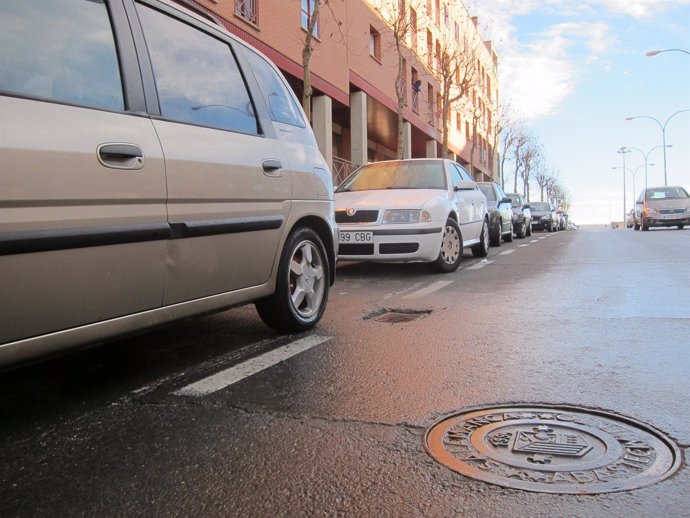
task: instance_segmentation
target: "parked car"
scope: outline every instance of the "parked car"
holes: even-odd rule
[[[517,238],[524,238],[527,236],[531,236],[531,224],[532,220],[530,206],[523,195],[518,193],[509,193],[505,194],[511,199],[511,205],[513,213],[513,229]]]
[[[465,248],[470,248],[475,257],[484,257],[488,254],[489,240],[487,203],[485,198],[468,172],[455,162],[445,159],[410,159],[377,162],[362,166],[340,184],[335,193],[335,215],[339,228],[339,259],[387,262],[429,262],[438,272],[452,272],[458,268]]]
[[[634,227],[635,217],[635,208],[633,207],[626,215],[626,228],[632,228]]]
[[[653,227],[668,227],[675,226],[679,229],[683,229],[685,225],[690,225],[690,197],[685,189],[679,186],[650,187],[642,191],[635,204],[635,214],[634,229],[646,231]]]
[[[46,9],[43,2],[0,2],[0,25],[12,30],[0,30],[0,211],[0,365],[15,363],[179,319],[252,301],[266,324],[284,332],[312,328],[323,315],[334,278],[337,241],[331,176],[304,113],[284,77],[267,58],[214,23],[170,1],[119,1],[60,2],[60,8]]]
[[[550,232],[554,232],[558,230],[559,224],[559,218],[553,205],[548,202],[530,202],[530,208],[532,215],[532,226],[533,230],[547,230]]]
[[[557,210],[556,212],[558,216],[558,230],[565,230],[567,229],[568,219],[568,214],[561,210]]]
[[[479,187],[487,199],[490,219],[490,244],[493,246],[500,246],[502,239],[507,242],[512,242],[513,238],[513,219],[512,200],[508,197],[497,183],[493,182],[478,182]]]

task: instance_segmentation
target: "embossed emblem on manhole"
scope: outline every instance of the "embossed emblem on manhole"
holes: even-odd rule
[[[437,422],[428,429],[425,436],[425,448],[435,460],[453,470],[466,476],[502,486],[537,492],[576,494],[592,494],[636,489],[664,479],[674,473],[680,466],[681,458],[679,449],[673,442],[658,431],[632,419],[600,411],[566,406],[517,405],[470,411],[447,417]]]

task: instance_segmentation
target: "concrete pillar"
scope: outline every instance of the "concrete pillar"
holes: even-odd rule
[[[312,123],[315,136],[319,149],[323,155],[330,170],[332,170],[333,147],[332,108],[332,100],[329,96],[323,95],[312,97]]]
[[[403,136],[402,134],[403,142],[403,158],[408,159],[412,157],[411,144],[412,146],[411,139],[411,123],[406,121],[403,124]]]
[[[429,158],[437,158],[437,143],[435,140],[431,139],[432,140],[427,140],[426,145],[426,157]]]
[[[365,92],[358,91],[352,93],[350,97],[350,115],[351,137],[351,161],[356,165],[363,165],[368,162],[367,141],[368,143],[367,122],[367,96]]]

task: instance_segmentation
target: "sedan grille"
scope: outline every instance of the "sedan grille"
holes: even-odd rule
[[[685,212],[685,209],[681,208],[676,208],[678,209],[663,209],[658,211],[662,214],[681,214]]]
[[[374,244],[340,244],[338,250],[338,256],[346,256],[350,255],[355,256],[370,255],[374,254]]]
[[[357,210],[351,215],[347,214],[346,210],[336,210],[335,215],[336,223],[373,223],[377,221],[379,212],[378,210]]]

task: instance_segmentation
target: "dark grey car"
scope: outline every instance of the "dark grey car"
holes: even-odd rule
[[[532,228],[535,230],[547,230],[551,232],[557,231],[559,227],[559,217],[556,210],[550,202],[530,202],[530,209],[532,217]]]
[[[532,221],[531,208],[522,194],[516,193],[507,193],[506,195],[512,200],[513,222],[513,229],[517,238],[524,238],[532,235]]]

